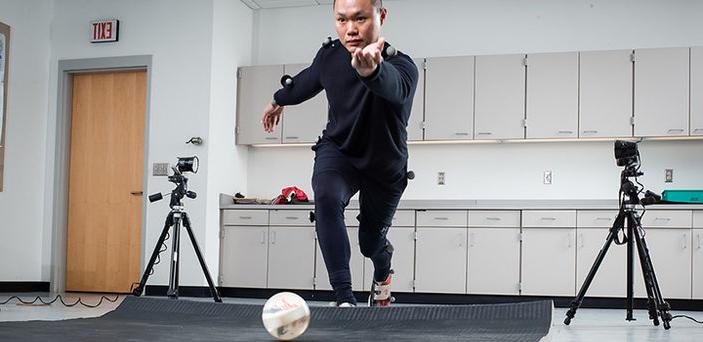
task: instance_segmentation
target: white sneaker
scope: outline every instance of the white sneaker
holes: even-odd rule
[[[344,302],[336,306],[340,308],[345,308],[356,307],[356,305],[352,303],[348,302]]]

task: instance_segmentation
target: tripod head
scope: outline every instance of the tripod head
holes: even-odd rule
[[[178,158],[178,161],[176,165],[171,167],[173,171],[173,175],[168,176],[168,180],[176,185],[175,189],[171,191],[171,194],[166,194],[166,196],[171,196],[169,205],[171,209],[183,206],[182,200],[185,196],[193,200],[197,197],[196,193],[188,190],[187,185],[188,179],[183,173],[188,172],[197,173],[199,161],[196,155],[192,157],[182,158]],[[164,194],[160,193],[149,195],[149,201],[153,203],[164,198]]]

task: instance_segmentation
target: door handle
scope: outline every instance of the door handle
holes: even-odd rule
[[[129,193],[132,195],[135,196],[141,196],[143,195],[143,191],[133,191]]]

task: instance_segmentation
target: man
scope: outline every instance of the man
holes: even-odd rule
[[[339,40],[327,41],[318,52],[311,65],[293,78],[291,85],[279,90],[274,94],[272,103],[265,108],[262,120],[265,131],[271,132],[278,123],[286,105],[295,105],[311,98],[325,89],[329,104],[328,124],[313,149],[316,153],[312,181],[315,203],[316,229],[321,250],[338,306],[356,306],[352,291],[349,263],[351,253],[347,232],[344,222],[344,210],[355,193],[360,192],[359,241],[362,254],[372,260],[374,266],[371,305],[390,306],[391,260],[393,249],[386,235],[400,198],[407,184],[407,124],[418,79],[418,71],[411,58],[399,52],[392,57],[384,54],[388,46],[379,33],[387,15],[381,0],[336,0],[333,6]]]

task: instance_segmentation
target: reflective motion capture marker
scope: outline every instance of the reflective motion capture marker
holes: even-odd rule
[[[322,46],[325,48],[327,48],[331,46],[333,41],[331,37],[328,37],[323,41]]]
[[[393,46],[389,45],[385,50],[386,59],[387,58],[395,57],[397,55],[397,51]]]
[[[293,86],[294,82],[293,78],[289,75],[284,75],[281,79],[280,83],[281,83],[282,86],[286,88],[290,88]]]

